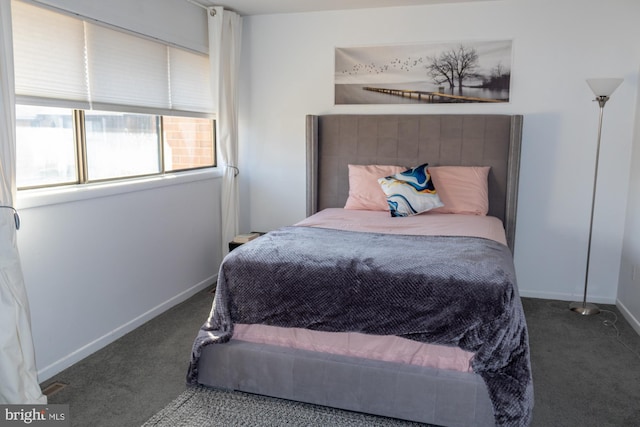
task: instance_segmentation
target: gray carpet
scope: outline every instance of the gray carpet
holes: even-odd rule
[[[535,393],[535,404],[532,425],[536,427],[571,427],[575,426],[612,427],[640,427],[640,337],[625,320],[615,306],[599,305],[604,311],[598,315],[582,316],[569,310],[567,302],[522,298],[530,336],[531,359]]]
[[[604,427],[611,426],[640,427],[640,338],[613,305],[600,306],[607,311],[595,316],[581,316],[568,310],[567,302],[522,298],[530,334],[531,356],[535,393],[535,403],[532,427]],[[72,426],[113,427],[140,426],[173,402],[186,391],[185,376],[193,337],[210,310],[212,295],[203,291],[45,382],[43,388],[57,381],[68,385],[48,398],[50,403],[69,403]],[[232,420],[224,425],[239,425]]]

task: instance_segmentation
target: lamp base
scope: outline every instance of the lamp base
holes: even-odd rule
[[[599,314],[600,310],[597,305],[590,303],[574,302],[569,305],[569,309],[582,315],[590,315]]]

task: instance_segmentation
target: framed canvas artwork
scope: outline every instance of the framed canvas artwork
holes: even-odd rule
[[[335,104],[398,104],[421,103],[509,103],[512,54],[512,40],[507,40],[493,41],[476,41],[347,47],[335,48]]]

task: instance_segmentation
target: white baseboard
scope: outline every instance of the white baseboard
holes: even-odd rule
[[[56,361],[38,371],[38,381],[43,382],[93,353],[97,351],[145,323],[174,306],[186,300],[200,291],[215,283],[217,279],[217,274],[207,279],[178,294],[126,323]]]
[[[568,293],[543,292],[539,291],[534,291],[523,289],[519,289],[519,293],[521,297],[545,299],[557,300],[570,302],[573,301],[582,301],[583,296],[578,296]],[[615,304],[617,303],[615,298],[588,295],[588,302],[600,304]]]
[[[634,316],[626,306],[619,300],[617,300],[616,304],[618,308],[625,318],[637,333],[640,335],[640,320]]]

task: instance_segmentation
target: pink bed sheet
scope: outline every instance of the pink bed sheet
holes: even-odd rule
[[[234,324],[233,339],[266,344],[276,345],[299,349],[392,362],[409,364],[465,372],[471,372],[470,360],[474,354],[455,347],[422,343],[395,336],[368,335],[355,332],[334,333],[297,328],[287,328],[256,324]]]
[[[377,232],[391,234],[468,236],[480,237],[494,240],[507,246],[503,223],[500,219],[490,216],[459,214],[448,214],[428,213],[406,217],[391,217],[388,211],[349,210],[340,208],[330,208],[321,211],[295,224],[299,226],[308,226],[367,232]]]
[[[233,339],[343,355],[465,372],[470,372],[473,353],[454,347],[422,343],[395,336],[368,335],[354,332],[335,333],[295,328],[286,328],[263,325],[235,324]],[[317,213],[294,225],[299,226],[308,226],[367,232],[379,232],[392,234],[473,236],[495,240],[506,245],[506,238],[502,222],[497,218],[488,216],[428,213],[409,217],[393,218],[385,211],[348,210],[340,208],[330,208]]]

